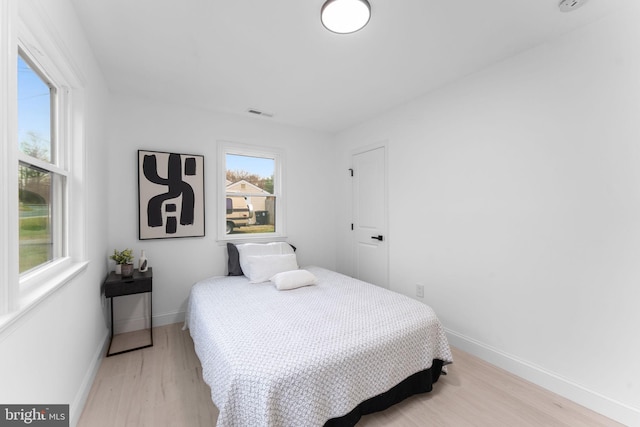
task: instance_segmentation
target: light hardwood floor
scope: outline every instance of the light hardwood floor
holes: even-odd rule
[[[154,328],[154,347],[147,348],[103,359],[79,422],[78,427],[167,426],[176,427],[215,426],[217,410],[211,401],[209,387],[203,382],[201,368],[188,331],[181,331],[181,323]],[[431,393],[414,396],[384,411],[363,417],[357,427],[493,426],[621,426],[615,422],[519,378],[464,352],[453,348],[454,364],[449,366],[449,374],[441,377]],[[119,345],[128,345],[136,340],[148,340],[148,333],[131,333],[123,338],[130,340]]]

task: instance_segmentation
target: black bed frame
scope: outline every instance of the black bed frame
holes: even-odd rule
[[[410,376],[386,392],[366,400],[361,403],[350,412],[341,417],[329,419],[324,425],[324,427],[353,427],[360,419],[364,415],[384,410],[397,403],[415,394],[430,392],[433,388],[433,384],[437,382],[441,374],[443,365],[443,361],[435,359],[431,368],[416,373]]]

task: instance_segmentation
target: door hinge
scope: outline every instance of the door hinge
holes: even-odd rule
[[[354,176],[354,170],[351,168],[349,168],[351,178],[352,177]]]

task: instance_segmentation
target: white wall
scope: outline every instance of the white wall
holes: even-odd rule
[[[390,184],[391,287],[413,297],[416,283],[426,284],[426,302],[436,309],[455,343],[630,425],[640,425],[640,345],[636,337],[640,314],[634,307],[640,299],[640,171],[639,118],[640,114],[640,11],[637,6],[472,76],[338,136],[341,148],[336,154],[333,139],[327,135],[273,124],[265,120],[218,114],[123,96],[113,96],[108,111],[104,107],[108,94],[68,1],[31,1],[44,12],[87,79],[87,243],[90,268],[0,335],[0,403],[71,403],[72,418],[76,420],[107,334],[104,303],[98,291],[107,270],[107,256],[114,247],[145,249],[154,270],[154,310],[157,324],[181,320],[192,282],[225,271],[226,249],[215,240],[216,140],[284,147],[287,156],[288,240],[298,246],[299,262],[350,271],[349,235],[340,232],[351,219],[335,213],[349,204],[349,194],[340,177],[349,164],[350,149],[388,139]],[[141,148],[204,154],[206,167],[207,237],[138,242],[136,151]],[[136,313],[138,301],[128,301],[117,314],[121,319]],[[413,221],[408,221],[406,200],[412,200]]]
[[[102,76],[86,43],[72,7],[67,1],[59,0],[55,2],[27,0],[19,0],[19,7],[34,13],[45,22],[48,31],[56,35],[58,47],[69,55],[86,81],[86,143],[85,147],[87,176],[84,189],[87,195],[86,230],[87,258],[90,262],[86,270],[14,323],[0,334],[0,402],[7,404],[70,404],[72,426],[77,421],[91,384],[107,334],[104,306],[100,296],[100,285],[106,273],[105,259],[107,251],[107,214],[103,200],[108,188],[103,178],[108,171],[103,160],[106,155],[103,118],[105,114],[107,93]]]
[[[392,289],[415,297],[415,283],[425,284],[425,301],[436,310],[455,344],[629,425],[640,425],[640,309],[640,125],[640,6],[631,5],[602,20],[452,84],[338,136],[341,169],[349,167],[349,151],[356,147],[389,140],[390,229],[390,275]],[[350,272],[349,234],[339,233],[338,269]],[[339,219],[339,225],[350,222],[346,209]],[[342,200],[348,204],[349,194],[344,190]]]
[[[210,276],[226,274],[227,253],[225,243],[217,241],[216,213],[217,177],[217,140],[283,148],[286,158],[287,240],[298,248],[297,254],[300,265],[314,264],[328,268],[335,268],[335,234],[326,230],[333,230],[336,216],[333,192],[335,176],[332,172],[332,139],[330,135],[274,124],[267,119],[215,113],[115,94],[111,101],[108,152],[109,171],[105,176],[109,183],[108,208],[109,250],[133,248],[137,259],[144,248],[154,273],[153,311],[155,325],[182,321],[190,289],[196,281]],[[204,155],[206,236],[202,238],[189,238],[138,241],[137,180],[137,149],[152,150]],[[139,296],[120,297],[115,306],[116,332],[136,329],[144,326],[143,317],[144,299]]]

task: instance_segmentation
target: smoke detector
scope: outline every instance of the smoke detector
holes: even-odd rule
[[[589,0],[562,0],[559,5],[560,10],[563,12],[569,12],[579,8],[580,7],[585,4]]]

